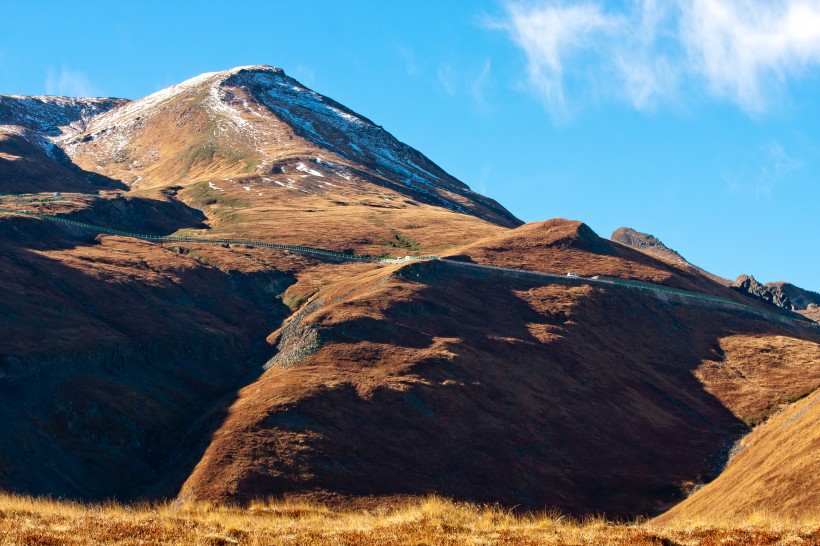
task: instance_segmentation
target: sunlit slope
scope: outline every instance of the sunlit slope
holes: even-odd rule
[[[406,198],[414,204],[425,204],[479,217],[502,226],[521,223],[495,201],[475,193],[416,150],[400,142],[381,127],[328,98],[311,91],[276,68],[253,65],[215,73],[206,73],[93,118],[84,132],[65,136],[59,143],[79,166],[122,181],[135,189],[148,189],[175,184],[186,185],[196,181],[253,183],[254,191],[245,197],[252,198],[262,189],[295,188],[297,194],[335,194],[349,186],[348,201],[357,194],[355,187],[365,185],[388,190],[386,196],[375,196],[383,205],[404,207]],[[391,198],[397,193],[405,199]]]
[[[343,499],[379,496],[390,498],[434,492],[456,498],[533,507],[554,506],[575,513],[605,512],[614,515],[653,513],[669,505],[720,465],[726,444],[749,429],[743,412],[732,413],[732,392],[718,399],[695,374],[702,362],[720,360],[720,340],[734,336],[786,337],[805,355],[820,355],[820,337],[808,331],[784,329],[761,320],[710,310],[664,304],[650,298],[582,286],[571,287],[505,279],[482,273],[471,275],[436,261],[371,271],[321,289],[270,339],[280,350],[259,380],[241,390],[180,494],[185,499],[243,500],[271,494]],[[787,382],[746,394],[766,407],[775,398],[799,395],[820,385],[820,371],[792,365]],[[785,363],[749,356],[746,360],[763,374]]]
[[[742,440],[738,447],[740,451],[730,460],[727,468],[713,481],[657,519],[658,523],[682,524],[690,520],[706,522],[724,522],[743,519],[757,515],[786,522],[816,519],[820,513],[820,391],[814,391],[801,400],[792,404],[763,424]],[[820,358],[813,361],[814,368],[820,367]]]

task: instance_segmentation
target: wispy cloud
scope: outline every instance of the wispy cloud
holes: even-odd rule
[[[539,5],[511,2],[506,5],[507,16],[505,20],[491,22],[489,26],[506,32],[512,41],[522,49],[527,59],[527,77],[532,88],[555,117],[565,117],[567,113],[567,103],[564,82],[567,62],[575,55],[586,50],[593,50],[606,41],[607,35],[614,33],[622,24],[619,18],[607,14],[600,5],[588,3],[572,5],[564,5],[553,2],[543,2]]]
[[[455,73],[455,70],[452,64],[445,62],[440,62],[437,74],[437,78],[441,87],[448,95],[453,96],[457,93],[457,77]]]
[[[803,0],[759,1],[694,0],[681,3],[680,38],[690,54],[691,68],[704,76],[712,93],[731,99],[749,112],[761,112],[768,106],[768,97],[788,79],[799,76],[808,66],[820,64],[820,2]]]
[[[91,97],[98,94],[95,87],[83,72],[72,70],[66,67],[62,67],[59,73],[52,68],[48,68],[44,84],[46,95],[56,95],[78,97]]]
[[[415,54],[413,49],[399,44],[397,47],[398,52],[404,63],[405,71],[408,76],[416,76],[418,73],[418,65]]]
[[[655,109],[660,101],[673,99],[683,70],[679,65],[679,54],[674,47],[664,47],[674,35],[674,11],[669,2],[658,2],[654,0],[644,0],[636,3],[632,12],[625,18],[621,19],[620,31],[611,44],[607,44],[616,68],[615,89],[622,90],[621,96],[629,100],[634,107],[640,110]]]
[[[771,196],[776,186],[784,182],[788,174],[800,170],[805,165],[802,159],[791,156],[778,141],[773,141],[766,146],[761,160],[759,160],[759,167],[757,176],[755,180],[755,196],[758,200],[763,197],[767,198]]]
[[[637,0],[619,11],[608,11],[602,2],[547,0],[525,3],[519,0],[508,0],[504,5],[504,16],[486,22],[488,28],[503,31],[524,53],[526,60],[526,86],[537,95],[555,119],[566,118],[590,96],[624,100],[639,110],[652,109],[663,103],[677,100],[683,91],[702,87],[713,97],[730,100],[749,113],[764,112],[791,80],[820,65],[820,0]]]
[[[474,77],[470,83],[470,94],[475,108],[481,112],[485,112],[489,111],[490,107],[486,97],[486,89],[490,82],[491,66],[491,59],[485,59],[481,69],[477,76]]]

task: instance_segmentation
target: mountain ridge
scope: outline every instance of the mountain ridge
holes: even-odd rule
[[[275,177],[287,171],[322,176],[322,170],[311,165],[328,166],[347,177],[358,176],[424,202],[506,225],[520,225],[520,221],[493,200],[477,194],[420,153],[397,140],[380,126],[334,101],[309,89],[287,75],[280,69],[261,64],[218,72],[206,73],[106,112],[92,119],[84,132],[65,135],[59,141],[69,155],[82,166],[99,170],[138,189],[175,183],[179,177],[206,179]],[[162,134],[177,130],[182,119],[195,130],[171,143],[164,140]],[[197,169],[202,165],[216,165],[219,169]],[[303,140],[304,146],[291,144],[294,138]],[[140,138],[146,131],[155,133],[148,139]],[[174,148],[174,152],[165,153],[163,148]],[[200,106],[193,110],[188,103]]]
[[[719,296],[764,309],[698,270],[599,236],[582,221],[559,219],[522,224],[499,204],[475,193],[375,124],[264,64],[201,75],[139,100],[118,105],[50,138],[65,155],[62,163],[11,140],[0,158],[0,185],[39,195],[1,196],[4,209],[32,211],[118,230],[193,238],[156,244],[21,215],[0,216],[0,272],[0,417],[9,425],[0,435],[0,486],[8,490],[89,499],[170,498],[246,502],[258,497],[300,495],[337,502],[441,493],[453,498],[534,508],[557,507],[574,514],[655,515],[716,475],[730,443],[819,383],[820,333],[736,310],[698,307],[598,284],[518,277],[430,261],[383,263],[336,262],[248,244],[248,240],[383,257],[440,255],[464,262],[571,275],[619,277]],[[60,166],[76,174],[57,185],[48,185]],[[24,166],[43,170],[36,178]]]

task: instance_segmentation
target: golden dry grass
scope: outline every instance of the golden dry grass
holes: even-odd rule
[[[755,519],[820,519],[820,413],[820,390],[816,390],[804,398],[790,405],[751,432],[739,445],[740,450],[729,462],[728,467],[714,480],[658,518],[658,522],[663,524],[706,517],[728,519],[754,513]]]
[[[598,518],[575,520],[553,513],[521,515],[499,508],[454,502],[436,497],[419,498],[369,509],[344,509],[298,501],[260,501],[243,508],[208,504],[185,505],[177,503],[149,504],[126,506],[113,503],[91,505],[3,494],[0,498],[0,545],[60,544],[171,545],[283,544],[304,545],[321,544],[362,545],[414,544],[447,545],[463,544],[552,545],[763,545],[820,544],[820,520],[784,523],[759,514],[747,521],[712,524],[694,523],[660,526],[644,523],[617,523]]]

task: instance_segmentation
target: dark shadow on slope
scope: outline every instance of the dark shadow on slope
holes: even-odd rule
[[[113,199],[95,199],[91,206],[66,216],[70,219],[123,231],[155,235],[169,235],[181,229],[207,229],[207,218],[201,210],[191,207],[176,199],[153,199],[123,195]]]
[[[7,156],[0,158],[0,193],[76,192],[90,193],[102,190],[128,190],[127,186],[119,181],[94,172],[86,171],[75,165],[62,149],[49,143],[44,144],[50,146],[48,155],[39,147],[18,134],[0,133],[0,152]]]
[[[276,297],[296,280],[290,275],[278,272],[246,274],[222,271],[139,241],[101,250],[72,241],[64,247],[81,257],[67,263],[24,247],[26,241],[8,238],[8,232],[1,233],[0,271],[4,280],[0,287],[0,417],[5,425],[0,433],[0,487],[9,491],[87,500],[117,499],[126,501],[144,497],[160,484],[181,482],[191,470],[171,462],[190,428],[220,400],[231,399],[240,388],[257,377],[273,351],[264,339],[290,312]],[[24,218],[19,221],[39,227],[47,223]]]
[[[132,197],[127,195],[111,199],[103,198],[91,199],[87,206],[68,214],[52,213],[49,209],[34,205],[30,207],[32,211],[56,215],[63,218],[115,230],[150,235],[170,235],[181,229],[202,229],[208,227],[205,223],[206,218],[202,212],[174,199],[160,200]],[[95,245],[100,232],[89,228],[28,216],[17,216],[3,214],[0,218],[0,240],[9,247],[33,248],[44,250],[66,249],[81,245]]]
[[[454,274],[434,262],[414,264],[418,293],[414,300],[394,303],[385,313],[385,321],[416,332],[419,343],[388,345],[382,337],[363,334],[374,363],[390,367],[392,378],[405,378],[404,389],[378,387],[363,396],[360,385],[366,383],[370,367],[353,374],[341,348],[324,362],[319,352],[308,364],[281,371],[280,384],[299,385],[323,373],[329,386],[309,390],[296,403],[270,408],[263,437],[256,433],[258,458],[236,484],[236,499],[317,491],[349,496],[441,494],[454,498],[529,509],[556,507],[574,514],[600,513],[625,517],[655,513],[681,497],[685,485],[711,480],[725,458],[729,444],[750,429],[695,379],[693,371],[703,359],[719,360],[719,338],[738,333],[776,333],[793,336],[817,336],[734,314],[670,305],[622,292],[554,286],[495,278]],[[397,360],[393,355],[433,338],[452,338],[447,348],[455,356]],[[344,369],[347,381],[335,382],[339,369]],[[344,321],[338,327],[351,330]]]

